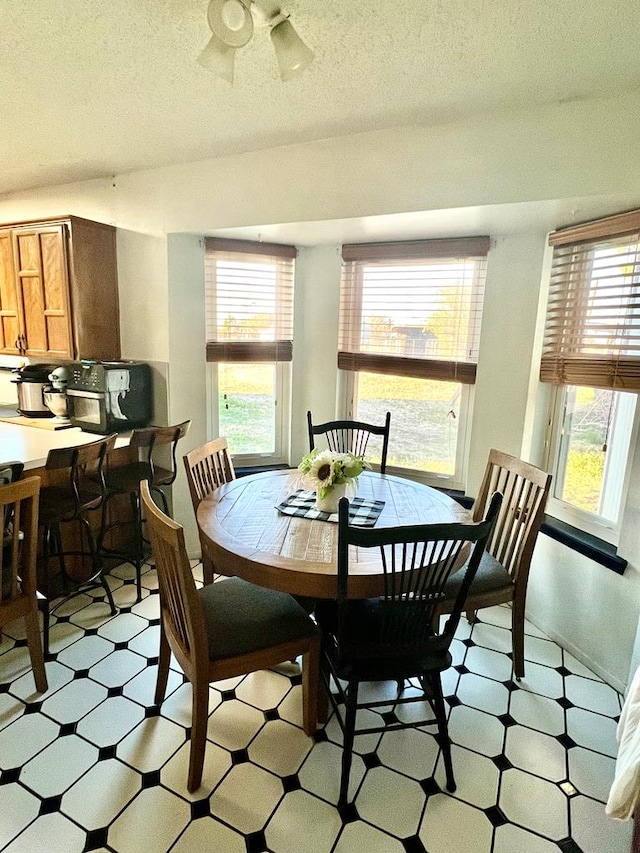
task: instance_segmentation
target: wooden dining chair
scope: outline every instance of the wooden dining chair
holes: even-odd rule
[[[211,682],[268,668],[302,655],[303,728],[306,734],[313,735],[317,723],[320,644],[317,626],[290,595],[254,585],[236,577],[225,579],[197,590],[185,547],[183,528],[162,512],[153,502],[147,483],[141,485],[141,495],[146,514],[149,534],[158,574],[161,616],[160,648],[155,698],[156,705],[160,705],[165,697],[171,651],[192,685],[192,710],[191,747],[187,785],[190,792],[200,787],[205,752],[208,708],[208,689]]]
[[[498,489],[504,496],[502,507],[468,596],[466,608],[469,619],[473,621],[477,610],[502,603],[511,603],[513,669],[517,681],[524,677],[524,636],[526,595],[530,566],[535,544],[543,519],[552,479],[550,474],[531,464],[493,448],[490,453],[478,496],[473,507],[473,519],[478,520],[485,511],[491,494]],[[454,603],[460,579],[453,577],[447,586],[445,603],[441,607],[441,612],[445,614]]]
[[[321,602],[315,611],[322,632],[322,672],[325,688],[344,736],[339,808],[347,805],[354,736],[428,725],[436,725],[443,756],[448,791],[456,789],[440,674],[451,666],[452,658],[449,650],[467,594],[501,503],[501,495],[495,494],[490,502],[485,520],[479,522],[412,525],[366,529],[349,525],[349,502],[343,498],[339,505],[337,570],[338,576],[337,602]],[[384,594],[377,599],[353,600],[348,595],[350,556],[359,549],[379,549],[385,578]],[[418,678],[424,691],[390,700],[357,699],[361,682],[394,681],[401,683],[412,677]],[[443,630],[435,628],[433,618],[448,579],[454,571],[462,575],[457,596]],[[394,712],[397,705],[427,700],[433,716],[418,721],[402,722]],[[393,713],[380,712],[382,724],[355,728],[359,709],[388,709],[391,704]]]
[[[210,441],[199,447],[192,450],[183,457],[194,513],[196,513],[201,501],[222,484],[230,482],[235,479],[235,472],[226,437],[220,437]],[[214,570],[212,561],[207,551],[207,543],[204,537],[200,535],[200,539],[203,569],[203,579],[205,584],[213,582]]]
[[[28,647],[37,690],[42,693],[48,689],[39,623],[36,584],[36,569],[38,538],[38,501],[40,490],[40,477],[31,477],[5,485],[0,485],[0,517],[3,521],[2,530],[2,547],[0,551],[0,634],[3,625],[21,617],[25,620]]]
[[[384,425],[376,425],[354,420],[339,420],[318,424],[313,424],[312,413],[307,411],[307,420],[310,452],[315,449],[315,437],[321,435],[325,437],[329,450],[336,452],[350,452],[357,456],[365,457],[371,436],[382,436],[380,470],[382,474],[386,473],[386,467],[390,429],[391,414],[387,411]]]
[[[49,599],[40,590],[36,590],[37,601],[39,610],[42,615],[43,623],[42,639],[45,658],[49,653],[50,614]],[[4,463],[0,463],[0,485],[6,485],[19,480],[23,474],[24,468],[24,463],[16,460]],[[5,512],[4,525],[0,524],[0,526],[6,527],[10,520],[11,508],[6,508]]]

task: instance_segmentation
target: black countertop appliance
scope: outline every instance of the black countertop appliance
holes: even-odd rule
[[[131,361],[117,361],[101,362],[85,360],[71,363],[68,367],[67,401],[71,423],[86,431],[104,435],[147,426],[152,416],[152,384],[150,367],[146,363]]]

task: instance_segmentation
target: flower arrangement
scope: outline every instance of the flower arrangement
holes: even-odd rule
[[[350,452],[340,453],[328,450],[320,451],[315,449],[303,457],[297,469],[305,475],[304,480],[306,487],[316,491],[318,496],[323,500],[331,492],[334,486],[354,483],[364,470],[370,469],[370,465],[361,457],[356,456]]]

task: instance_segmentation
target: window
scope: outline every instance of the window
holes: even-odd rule
[[[632,444],[636,403],[636,394],[589,387],[561,386],[557,392],[556,404],[558,411],[553,491],[549,511],[607,541],[615,541],[618,533],[628,458]]]
[[[634,446],[637,393],[640,388],[640,210],[557,231],[549,237],[554,249],[540,378],[557,386],[552,415],[553,434],[550,461],[554,474],[553,498],[548,506],[550,512],[611,542],[617,541],[631,451]]]
[[[290,406],[290,363],[292,358],[294,247],[245,241],[207,239],[205,252],[206,326],[207,339],[206,356],[211,366],[212,403],[211,407],[212,435],[226,435],[235,460],[245,464],[285,461],[288,433],[288,414]]]
[[[489,237],[344,246],[342,252],[344,263],[342,274],[338,366],[347,374],[348,415],[371,422],[383,422],[386,411],[392,411],[392,428],[387,465],[417,471],[441,485],[462,488],[466,427],[470,406],[470,389],[475,381]]]

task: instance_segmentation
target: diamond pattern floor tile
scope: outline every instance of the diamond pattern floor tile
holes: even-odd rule
[[[20,834],[38,815],[40,807],[40,800],[29,792],[21,785],[14,783],[2,787],[2,819],[0,823],[0,849],[4,850],[11,840]]]
[[[23,766],[20,775],[20,782],[41,797],[48,798],[61,794],[91,767],[95,764],[98,758],[98,749],[75,735],[60,737]]]
[[[300,662],[211,685],[203,785],[191,794],[186,790],[192,691],[173,659],[165,701],[159,710],[153,707],[159,636],[159,601],[156,569],[144,568],[142,602],[135,602],[135,570],[128,563],[112,570],[108,578],[120,613],[112,617],[99,589],[71,599],[53,613],[47,694],[36,694],[22,625],[6,625],[0,648],[0,852],[192,853],[198,849],[240,853],[507,853],[627,853],[631,825],[606,819],[604,805],[613,775],[620,696],[579,661],[527,623],[525,645],[526,677],[518,683],[512,679],[510,611],[506,606],[486,608],[473,625],[462,619],[452,649],[455,667],[443,674],[457,791],[446,792],[442,756],[431,727],[356,738],[350,789],[355,805],[337,812],[342,735],[334,717],[312,740],[301,731]],[[378,683],[366,686],[365,694],[394,704],[398,686]],[[428,703],[397,707],[397,716],[409,722],[424,718]],[[419,684],[406,682],[403,694],[419,693]]]
[[[246,853],[245,839],[241,834],[233,830],[211,817],[205,817],[200,819],[192,821],[171,849],[171,853],[194,853],[194,851],[218,851],[226,853]]]
[[[366,851],[366,853],[402,853],[407,849],[400,841],[361,821],[346,824],[334,849],[335,853],[352,853],[356,851]]]
[[[424,794],[419,782],[382,766],[371,769],[366,775],[355,802],[359,816],[395,836],[412,835],[417,832],[424,805]],[[381,809],[380,804],[386,804],[386,808]]]
[[[566,758],[567,752],[559,742],[552,736],[521,726],[508,727],[506,738],[505,755],[514,766],[554,782],[561,782],[566,776]]]
[[[141,791],[128,807],[111,825],[108,835],[108,845],[120,853],[139,853],[143,850],[147,853],[163,853],[168,850],[190,821],[191,813],[189,806],[184,800],[158,785]]]
[[[512,822],[557,841],[563,840],[568,834],[568,800],[562,791],[552,783],[522,771],[514,767],[503,773],[499,805],[506,817]]]
[[[32,853],[46,849],[47,853],[69,853],[69,851],[79,851],[83,849],[86,836],[85,832],[62,815],[58,813],[51,813],[43,816],[33,823],[26,829],[10,844],[4,849],[5,853]],[[46,848],[42,846],[45,839]]]
[[[574,705],[605,715],[613,717],[619,714],[619,706],[617,693],[609,686],[599,682],[576,675],[570,674],[565,679],[566,696]]]
[[[106,758],[99,761],[64,794],[61,804],[61,811],[90,831],[109,825],[137,794],[141,787],[141,775],[115,758]]]
[[[492,824],[483,811],[442,794],[429,798],[420,829],[420,837],[426,849],[431,853],[455,853],[459,851],[475,849],[489,850],[493,833]]]

